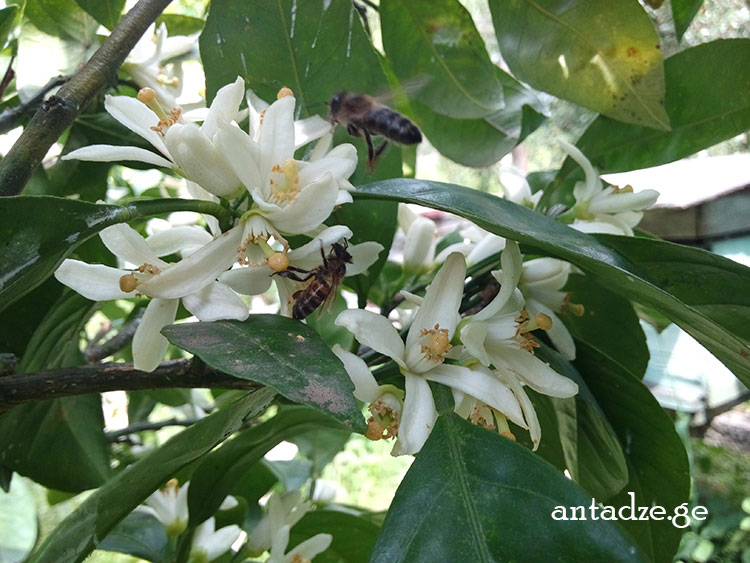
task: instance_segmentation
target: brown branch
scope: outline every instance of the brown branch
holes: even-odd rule
[[[132,390],[174,388],[215,388],[253,390],[261,388],[260,384],[231,376],[213,369],[199,361],[189,360],[175,360],[164,362],[152,372],[137,371],[131,364],[111,363],[63,368],[43,372],[0,377],[0,413],[12,406],[31,401],[61,397],[118,390]]]
[[[0,163],[0,195],[19,195],[34,171],[41,162],[49,148],[106,85],[113,82],[118,69],[141,36],[171,0],[140,0],[122,19],[104,43],[78,73],[60,89],[58,93],[45,101],[24,130],[20,138]]]
[[[51,90],[64,84],[69,78],[65,76],[58,76],[53,78],[44,86],[28,101],[15,107],[6,109],[0,114],[0,134],[6,133],[17,126],[26,115],[38,110],[39,106],[43,103],[45,97]]]

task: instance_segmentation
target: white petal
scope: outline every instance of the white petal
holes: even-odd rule
[[[73,159],[87,161],[107,162],[118,161],[132,161],[143,162],[157,166],[169,168],[173,168],[173,163],[161,156],[149,150],[137,147],[108,145],[92,145],[77,149],[66,154],[61,157],[62,160],[69,160]]]
[[[502,374],[503,379],[509,386],[521,406],[526,422],[526,426],[529,430],[531,440],[532,440],[534,452],[538,448],[541,437],[541,429],[535,409],[526,392],[518,379],[510,371]]]
[[[487,337],[489,328],[486,322],[479,320],[472,320],[461,328],[460,333],[461,341],[471,355],[479,360],[484,366],[489,366],[491,362],[484,345]]]
[[[344,350],[340,345],[336,344],[331,351],[342,361],[347,372],[355,387],[354,396],[358,399],[364,402],[371,403],[379,399],[380,393],[378,384],[369,368],[363,360],[356,355]]]
[[[610,222],[600,220],[598,221],[585,221],[577,219],[569,226],[579,231],[586,233],[600,233],[632,236],[632,231],[628,232],[629,231],[618,225],[614,225]]]
[[[539,313],[543,313],[550,317],[552,321],[552,326],[546,332],[555,348],[567,359],[571,361],[575,359],[576,355],[576,349],[574,340],[564,323],[552,310],[541,303],[534,300],[528,300],[526,307],[531,316]]]
[[[321,247],[324,253],[328,252],[332,244],[351,237],[353,232],[346,226],[337,225],[325,228],[309,242],[289,252],[287,256],[291,264],[304,269],[309,269],[320,264],[321,258]]]
[[[405,388],[406,394],[399,428],[397,441],[393,448],[391,454],[395,456],[400,455],[415,454],[419,452],[429,436],[437,418],[437,414],[431,390],[426,380],[422,377],[406,373],[405,378]]]
[[[388,319],[371,311],[357,309],[342,311],[337,318],[335,324],[343,327],[350,331],[361,344],[368,346],[374,350],[389,357],[402,367],[405,367],[404,360],[404,344],[396,330]]]
[[[157,125],[160,120],[158,116],[149,108],[146,105],[135,98],[126,96],[113,96],[107,95],[105,98],[105,108],[115,119],[152,144],[158,150],[168,158],[170,158],[170,154],[160,135],[150,128]]]
[[[221,127],[229,125],[238,111],[244,96],[244,80],[238,76],[234,83],[228,84],[218,90],[212,102],[205,120],[201,127],[202,132],[207,138],[212,139],[217,130]]]
[[[312,141],[322,137],[331,130],[331,124],[318,115],[314,115],[305,119],[299,120],[294,122],[295,149],[299,148]]]
[[[100,232],[100,237],[103,243],[115,256],[132,264],[136,267],[145,264],[150,264],[161,268],[166,268],[167,264],[159,258],[156,254],[148,245],[145,240],[136,230],[124,223],[120,223],[107,227]]]
[[[192,198],[207,201],[219,202],[219,198],[216,196],[205,190],[196,183],[188,180],[186,182],[187,191],[188,191]],[[216,237],[220,235],[221,231],[218,220],[213,216],[206,214],[203,217],[212,235]]]
[[[560,145],[567,154],[580,165],[584,171],[586,180],[585,183],[578,182],[574,188],[574,194],[577,201],[589,200],[598,193],[603,188],[598,174],[589,161],[578,148],[564,141],[559,141]]]
[[[404,267],[411,272],[429,268],[432,264],[434,258],[435,248],[435,240],[436,226],[434,222],[429,219],[422,217],[417,217],[411,224],[405,238],[403,253]]]
[[[485,320],[497,314],[501,311],[514,294],[522,273],[522,258],[518,244],[514,241],[507,240],[505,247],[501,255],[501,264],[502,270],[499,272],[493,272],[501,287],[496,297],[482,310],[474,316],[476,319]]]
[[[208,322],[225,319],[244,320],[250,315],[248,308],[235,292],[222,283],[213,282],[202,289],[183,298],[183,303],[186,308],[201,321]]]
[[[300,162],[299,169],[299,177],[301,185],[305,185],[321,178],[325,172],[330,172],[334,178],[349,178],[356,168],[357,162],[356,153],[353,158],[346,158],[326,156],[318,160],[311,162]]]
[[[201,289],[215,280],[219,275],[230,267],[236,261],[236,250],[239,243],[242,229],[235,227],[181,261],[165,270],[159,274],[139,285],[139,292],[153,297],[172,298],[183,297]]]
[[[237,525],[231,524],[233,525],[226,526],[214,532],[211,537],[211,543],[206,546],[206,552],[209,561],[213,561],[230,549],[232,545],[238,538],[242,530]]]
[[[235,127],[227,127],[218,131],[214,138],[214,142],[217,148],[225,157],[229,165],[245,187],[249,190],[260,187],[266,181],[261,176],[259,171],[260,153],[258,146],[253,142],[251,138],[240,129]]]
[[[136,369],[149,372],[154,370],[160,363],[168,347],[168,340],[160,332],[162,328],[174,322],[179,300],[175,299],[152,299],[148,305],[134,336],[132,346],[134,365]]]
[[[277,211],[270,210],[265,214],[268,219],[279,231],[290,234],[304,233],[317,227],[330,215],[333,210],[339,190],[330,173],[326,173],[321,181],[309,184],[289,203]],[[262,202],[256,200],[256,204],[261,208]]]
[[[119,279],[130,272],[98,264],[91,264],[71,259],[65,259],[54,273],[56,279],[88,299],[96,301],[104,301],[132,297],[134,292],[126,293],[120,290]]]
[[[496,355],[494,350],[488,346],[488,351],[496,366],[502,366],[513,371],[528,385],[536,391],[551,396],[565,398],[575,396],[578,391],[578,386],[574,381],[556,372],[546,363],[524,349],[514,349],[505,347],[502,354]]]
[[[347,276],[357,275],[366,272],[368,268],[378,260],[379,255],[385,248],[379,243],[371,241],[366,242],[354,245],[348,247],[348,251],[352,257],[352,264],[347,264],[346,271]]]
[[[615,213],[623,211],[640,211],[648,208],[656,202],[660,194],[654,190],[645,190],[635,193],[629,193],[627,192],[615,194],[611,193],[612,187],[606,190],[594,197],[590,203],[589,210],[593,214],[604,213]]]
[[[161,231],[157,232],[146,239],[147,245],[159,256],[164,256],[178,252],[186,248],[198,246],[202,246],[213,240],[213,237],[204,229],[200,227],[184,225],[185,226],[177,226]]]
[[[463,254],[455,253],[450,255],[427,289],[422,305],[417,313],[407,336],[406,347],[410,355],[418,352],[417,342],[423,329],[433,329],[434,325],[439,324],[441,329],[447,329],[451,339],[459,319],[458,311],[463,291],[466,270]],[[412,352],[413,348],[417,352]]]
[[[440,383],[459,390],[478,399],[493,408],[499,411],[516,424],[525,428],[523,413],[519,402],[510,390],[486,368],[479,367],[472,369],[461,366],[443,364],[424,374],[425,378],[435,382]]]
[[[260,171],[263,176],[267,175],[274,164],[282,164],[294,156],[294,123],[293,114],[296,101],[293,96],[286,96],[274,102],[266,110],[260,130],[259,142],[261,155]]]
[[[319,554],[325,551],[332,544],[332,535],[325,533],[319,533],[295,546],[287,555],[290,562],[299,561],[310,561]],[[298,555],[301,559],[297,559]]]
[[[235,268],[222,273],[218,278],[220,282],[225,284],[237,292],[243,295],[260,295],[269,289],[273,280],[271,268],[264,264],[262,265],[253,265],[242,268]]]
[[[467,264],[471,265],[476,264],[489,257],[500,252],[505,248],[506,240],[502,237],[489,233],[480,241],[479,241],[470,253],[466,257]]]

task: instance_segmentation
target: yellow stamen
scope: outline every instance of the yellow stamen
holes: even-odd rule
[[[278,91],[277,96],[277,100],[279,100],[283,98],[284,97],[294,97],[293,91],[287,87],[283,87]]]
[[[399,426],[399,417],[381,398],[370,405],[368,409],[372,415],[367,422],[368,426],[365,435],[369,439],[373,441],[396,438]]]
[[[267,258],[267,262],[269,266],[274,272],[278,272],[286,270],[289,266],[289,260],[285,252],[276,252]]]

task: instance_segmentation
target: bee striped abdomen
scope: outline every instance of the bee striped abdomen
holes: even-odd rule
[[[420,131],[411,121],[390,109],[386,107],[381,107],[368,113],[366,117],[370,129],[377,133],[402,144],[415,144],[421,142],[422,138]]]
[[[331,284],[325,279],[316,277],[305,289],[294,304],[292,313],[294,318],[302,320],[308,316],[318,308],[328,297],[331,293]]]

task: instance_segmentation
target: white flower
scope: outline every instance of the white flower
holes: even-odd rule
[[[170,108],[177,105],[176,98],[180,95],[182,88],[181,81],[182,75],[180,63],[174,64],[170,74],[164,66],[163,62],[188,53],[196,47],[199,34],[194,34],[190,36],[177,36],[167,37],[167,26],[163,23],[156,29],[152,23],[129,54],[122,68],[130,75],[139,87],[147,87],[153,89],[157,94],[159,102],[162,106]]]
[[[396,330],[386,318],[366,310],[350,310],[342,312],[335,323],[347,328],[359,342],[394,360],[405,378],[405,398],[398,431],[398,439],[392,451],[392,455],[413,454],[420,450],[430,433],[437,416],[433,398],[427,380],[434,381],[474,397],[481,397],[484,402],[498,410],[512,410],[517,403],[505,385],[484,370],[478,370],[460,365],[451,365],[443,363],[452,348],[450,343],[459,321],[458,311],[462,295],[465,273],[465,264],[462,254],[454,253],[448,257],[427,291],[407,335],[405,344],[401,339]],[[377,392],[358,375],[363,373],[361,364],[353,370],[362,360],[350,358],[345,365],[356,386],[360,387],[362,397],[373,397]],[[520,408],[515,418],[521,420]]]
[[[240,130],[232,121],[237,114],[244,92],[244,81],[239,77],[234,83],[223,87],[218,91],[202,125],[191,123],[181,123],[179,107],[168,116],[155,100],[155,96],[143,90],[139,93],[140,99],[123,96],[105,96],[105,108],[114,118],[153,145],[162,155],[137,147],[128,146],[96,145],[80,148],[64,156],[63,160],[72,159],[96,161],[108,161],[131,160],[171,168],[196,183],[212,194],[224,197],[230,197],[241,192],[243,186],[224,155],[215,147],[215,134],[225,128]]]
[[[190,563],[207,563],[218,558],[228,550],[240,535],[242,530],[236,525],[229,525],[215,531],[215,518],[212,517],[197,526],[193,535],[189,560]]]
[[[522,171],[514,167],[502,168],[498,171],[498,176],[502,186],[505,198],[513,202],[531,209],[535,209],[543,194],[542,189],[532,194],[531,189]]]
[[[236,127],[226,127],[219,130],[215,139],[216,144],[252,198],[252,204],[241,220],[244,225],[243,240],[246,244],[273,236],[281,240],[280,234],[301,234],[308,233],[319,227],[337,205],[352,201],[349,191],[342,188],[342,183],[353,173],[357,163],[356,149],[350,144],[339,145],[319,158],[309,161],[296,160],[293,155],[297,146],[294,117],[295,99],[289,89],[282,89],[277,100],[265,109],[256,126],[251,114],[250,124],[253,128],[249,134]],[[302,141],[306,142],[311,138],[307,134]]]
[[[461,252],[466,258],[466,262],[468,266],[474,265],[491,256],[500,252],[505,246],[505,239],[499,236],[489,232],[475,225],[471,224],[459,232],[465,241],[449,246],[439,253],[435,261],[441,263],[451,252]]]
[[[633,229],[640,221],[643,215],[643,211],[655,203],[660,193],[654,190],[644,190],[634,194],[631,186],[620,188],[612,186],[605,188],[597,172],[587,158],[574,146],[561,141],[561,145],[565,152],[583,168],[585,175],[585,182],[578,181],[574,187],[575,205],[571,211],[575,219],[571,226],[584,232],[618,234],[633,236]]]
[[[148,507],[145,511],[150,513],[156,517],[165,527],[167,534],[174,537],[182,533],[186,528],[189,520],[187,498],[189,482],[179,488],[177,479],[172,479],[167,482],[166,487],[151,494],[145,501],[146,507],[141,507],[141,509]]]
[[[406,274],[420,274],[428,271],[432,268],[435,257],[435,242],[436,224],[428,218],[417,215],[406,204],[398,203],[398,223],[404,234],[403,266]]]
[[[98,264],[89,264],[76,260],[66,259],[55,272],[55,278],[90,300],[101,301],[145,295],[152,298],[136,331],[132,345],[135,368],[149,372],[157,367],[168,345],[168,341],[160,333],[161,329],[174,321],[180,298],[185,307],[199,319],[205,321],[224,319],[245,320],[249,312],[242,300],[227,286],[216,281],[217,277],[233,264],[239,239],[239,231],[229,231],[215,239],[198,227],[178,227],[157,233],[145,240],[133,229],[125,224],[116,224],[101,231],[100,236],[106,247],[120,259],[135,266],[135,270],[120,269]],[[183,260],[174,264],[166,263],[158,256],[183,251]],[[204,244],[186,257],[185,248],[196,248],[196,243],[202,238]]]
[[[301,491],[295,490],[282,495],[275,492],[271,494],[265,507],[265,513],[253,530],[248,539],[248,548],[256,555],[271,549],[275,538],[279,531],[284,527],[290,528],[300,520],[310,509],[312,505],[310,501],[303,500]]]
[[[300,543],[290,551],[286,552],[288,546],[290,529],[290,525],[285,525],[279,529],[274,536],[268,559],[267,558],[266,563],[302,563],[311,560],[319,554],[328,549],[332,541],[332,535],[324,533],[318,534]]]
[[[274,249],[263,241],[251,246],[248,251],[253,253],[253,262],[246,266],[230,270],[221,275],[219,280],[243,295],[258,295],[268,290],[273,280],[276,284],[281,308],[280,313],[289,316],[291,298],[295,290],[299,288],[299,283],[273,273],[283,271],[290,267],[308,271],[320,266],[323,259],[321,252],[327,257],[333,244],[352,237],[351,230],[343,226],[333,226],[324,229],[309,242],[286,253]],[[383,246],[376,242],[367,241],[363,243],[348,246],[347,251],[352,257],[352,263],[346,265],[346,275],[351,276],[363,273],[376,261]],[[262,253],[258,256],[255,255],[258,250]]]
[[[479,360],[483,365],[493,369],[497,377],[513,394],[526,422],[517,420],[518,412],[505,411],[487,402],[482,395],[473,395],[502,413],[519,426],[528,427],[535,450],[541,437],[541,430],[534,409],[523,388],[525,384],[540,393],[561,398],[574,396],[578,390],[576,383],[554,371],[551,367],[533,354],[535,343],[528,332],[537,327],[549,329],[549,319],[539,315],[527,320],[524,309],[524,299],[517,286],[522,273],[522,258],[516,242],[508,241],[501,257],[502,270],[493,273],[501,285],[498,295],[479,313],[462,321],[460,329],[460,338],[468,353]]]
[[[530,260],[523,263],[522,275],[518,286],[526,300],[526,309],[532,317],[540,313],[547,315],[553,322],[546,332],[555,348],[568,360],[574,360],[576,352],[574,341],[564,323],[556,314],[570,309],[569,294],[561,289],[566,285],[571,269],[570,263],[554,258],[545,257]],[[573,311],[579,311],[581,306],[573,306]]]

